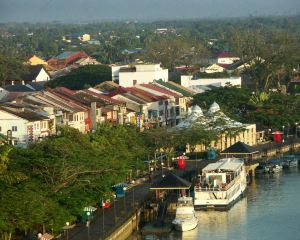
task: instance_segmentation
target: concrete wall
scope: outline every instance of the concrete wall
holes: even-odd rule
[[[229,134],[223,134],[216,140],[218,141],[213,141],[210,143],[210,147],[212,147],[222,151],[239,141],[240,141],[251,146],[257,145],[256,144],[256,125],[254,124],[247,124],[249,125],[245,126],[245,130],[241,132],[234,136],[230,136]],[[195,150],[193,151],[199,152],[203,152],[207,150],[205,146],[206,145],[200,144],[195,146]],[[187,146],[187,152],[191,152],[190,146]]]
[[[119,75],[119,85],[123,87],[130,87],[134,86],[134,80],[136,80],[136,84],[145,84],[153,82],[154,80],[158,80],[161,79],[164,81],[168,81],[168,70],[166,69],[161,69],[163,70],[155,71],[147,71],[137,72],[139,71],[133,72],[120,72]]]
[[[32,80],[35,82],[39,82],[46,81],[50,80],[50,77],[46,71],[42,68],[40,72],[36,78],[37,79]]]
[[[27,139],[27,125],[28,121],[26,120],[13,115],[0,110],[0,133],[6,136],[8,130],[12,130],[12,126],[17,127],[17,131],[12,131],[12,137],[18,139],[19,139],[22,141]]]
[[[139,209],[121,226],[114,231],[111,235],[105,238],[105,240],[126,240],[134,231],[138,230],[139,220],[140,222],[141,209]]]
[[[209,78],[203,79],[191,79],[194,77],[189,75],[184,75],[182,76],[181,77],[181,85],[185,87],[196,86],[200,86],[213,85],[219,87],[221,86],[222,87],[226,86],[226,83],[229,83],[234,86],[241,86],[241,77],[222,78],[215,78],[207,79]]]

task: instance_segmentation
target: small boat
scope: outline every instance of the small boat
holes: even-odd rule
[[[259,174],[265,173],[268,172],[268,168],[267,168],[266,164],[259,164],[259,165],[255,170],[256,173]]]
[[[270,173],[277,173],[282,171],[283,167],[280,165],[277,164],[269,168]]]
[[[272,174],[281,172],[283,168],[282,165],[278,164],[271,164],[267,165],[265,169],[266,169],[266,173]]]
[[[283,156],[283,162],[282,164],[284,168],[293,168],[298,166],[298,157],[297,159],[296,155],[287,155]]]
[[[176,216],[172,223],[177,231],[188,231],[196,228],[198,223],[198,220],[196,216],[195,217],[195,212],[192,197],[180,197],[177,203]]]

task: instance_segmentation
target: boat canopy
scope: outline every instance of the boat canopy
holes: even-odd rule
[[[218,162],[220,161],[213,163],[207,165],[202,171],[205,172],[215,171],[215,170],[219,169],[219,167],[224,163],[222,162]]]
[[[212,163],[206,166],[203,170],[203,172],[207,172],[218,171],[235,171],[239,169],[244,163],[242,159],[234,158],[231,158],[227,159],[222,159],[215,163]]]

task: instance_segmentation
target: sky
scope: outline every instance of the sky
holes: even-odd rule
[[[172,19],[217,18],[252,16],[287,15],[291,15],[300,14],[300,0],[0,0],[0,22],[48,22],[52,21],[71,22],[88,22],[118,20],[143,20],[147,21],[151,20]]]

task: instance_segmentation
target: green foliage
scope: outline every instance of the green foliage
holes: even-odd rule
[[[50,137],[42,142],[33,144],[26,148],[0,148],[1,160],[1,175],[9,170],[12,174],[21,173],[27,177],[19,181],[3,181],[0,185],[0,234],[7,235],[16,232],[37,232],[40,228],[41,224],[45,224],[46,229],[56,231],[60,230],[66,221],[72,222],[81,215],[84,207],[97,204],[100,199],[112,196],[112,185],[124,181],[129,170],[143,170],[143,164],[141,160],[146,154],[146,149],[141,133],[134,128],[120,125],[115,126],[107,123],[99,126],[95,133],[83,134],[72,128],[64,127],[60,129],[60,135]]]
[[[3,56],[0,55],[0,87],[2,83],[2,85],[4,85],[6,80],[13,80],[15,81],[20,80],[22,75],[28,71],[27,67],[19,60],[15,58]]]
[[[227,86],[223,88],[213,88],[212,90],[204,92],[205,93],[195,95],[193,99],[193,104],[199,106],[204,109],[208,109],[211,104],[215,101],[219,104],[223,112],[230,117],[240,121],[244,121],[246,120],[242,117],[242,113],[247,109],[253,109],[248,103],[250,97],[252,93],[250,90],[242,88],[232,87]]]
[[[282,125],[290,124],[290,126],[294,126],[295,122],[299,122],[300,118],[300,96],[294,95],[287,95],[279,93],[264,93],[264,92],[253,94],[252,90],[232,87],[226,87],[222,88],[216,88],[201,94],[194,96],[193,104],[200,105],[203,109],[207,109],[215,101],[219,104],[223,112],[230,117],[238,121],[245,123],[256,123],[269,128],[280,129]]]
[[[88,87],[92,87],[102,82],[111,80],[111,69],[109,66],[103,65],[87,65],[78,68],[67,75],[59,77],[55,79],[48,82],[47,86],[53,88],[61,86],[66,87],[70,89],[77,89],[75,90],[82,89]]]

